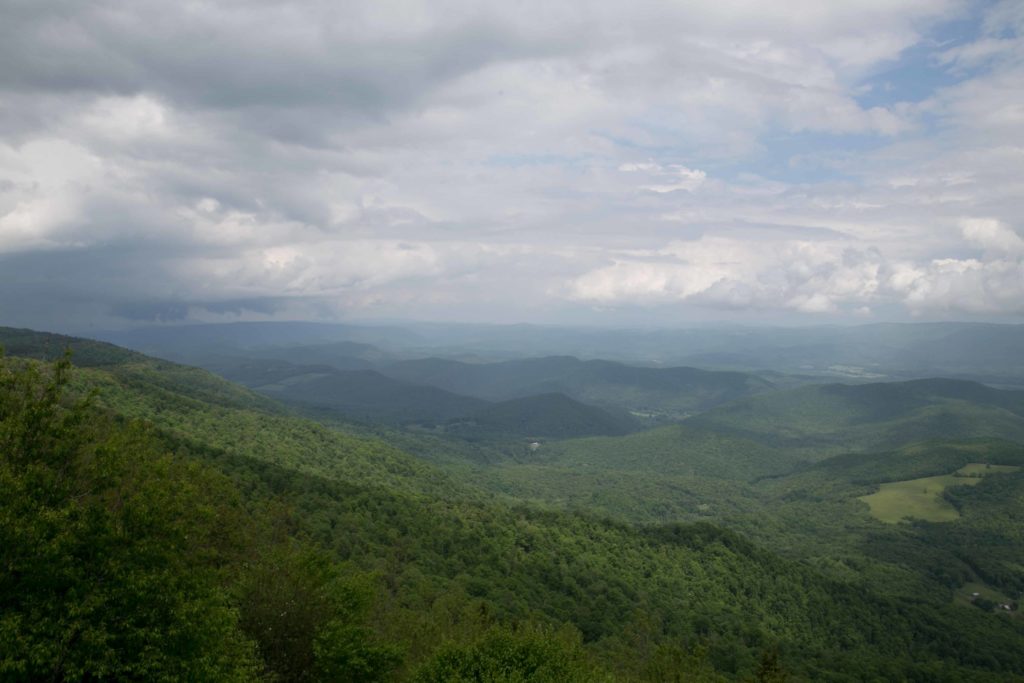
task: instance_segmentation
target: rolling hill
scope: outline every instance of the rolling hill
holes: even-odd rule
[[[109,366],[135,361],[144,361],[149,360],[140,353],[105,342],[19,328],[0,327],[0,347],[9,355],[44,360],[54,360],[62,356],[65,351],[73,346],[76,364],[82,367]]]
[[[487,406],[488,402],[476,398],[460,395],[434,387],[395,380],[372,370],[341,371],[329,366],[303,366],[277,361],[252,362],[223,370],[225,377],[238,380],[259,392],[287,403],[329,411],[343,418],[398,423],[417,423],[436,424],[474,413]]]
[[[83,468],[112,453],[135,453],[143,438],[153,438],[168,455],[130,462],[128,481],[151,462],[156,480],[131,501],[155,501],[102,539],[108,552],[77,546],[73,537],[41,546],[87,588],[92,575],[106,576],[102,595],[121,595],[120,576],[105,569],[116,539],[126,537],[158,559],[127,577],[145,579],[146,595],[162,596],[154,587],[193,590],[183,578],[199,561],[210,583],[237,581],[217,590],[219,629],[235,628],[240,642],[269,637],[263,625],[290,625],[278,605],[304,606],[295,596],[319,596],[321,583],[304,588],[310,576],[336,576],[330,572],[369,572],[360,580],[380,591],[371,611],[374,635],[405,655],[393,678],[410,681],[440,661],[475,657],[487,636],[566,633],[544,641],[572,646],[580,680],[747,680],[772,656],[797,680],[922,680],[1011,681],[1024,677],[1024,631],[1018,619],[952,601],[956,581],[978,578],[997,586],[1014,586],[1015,545],[1020,509],[1005,504],[1018,496],[1019,474],[980,483],[962,500],[964,525],[956,543],[978,570],[945,566],[947,554],[926,554],[919,538],[878,523],[868,544],[861,535],[845,546],[822,534],[823,553],[812,562],[781,557],[774,546],[808,541],[792,529],[804,524],[825,531],[834,509],[803,496],[779,512],[767,504],[750,509],[744,533],[767,541],[759,545],[732,531],[708,524],[634,523],[608,518],[583,505],[575,513],[496,497],[455,470],[445,473],[383,442],[295,417],[276,401],[197,369],[126,353],[119,361],[73,371],[71,393],[100,392],[91,407],[97,419],[72,421],[54,432],[53,445],[29,471],[2,452],[0,478],[19,497],[0,500],[4,531],[51,528],[54,515],[33,512],[40,499],[20,493],[47,482],[44,456],[68,452],[59,441],[106,415],[113,433],[98,447],[81,447]],[[2,637],[28,638],[39,660],[11,660],[12,647],[0,648],[0,665],[46,672],[48,639],[34,634],[61,633],[62,621],[37,607],[63,608],[47,584],[33,585],[31,572],[0,579]],[[670,444],[656,456],[620,447],[645,434],[582,442],[574,458],[595,452],[594,485],[612,492],[625,471],[632,478],[661,461],[648,479],[673,484],[667,468],[679,465],[671,441],[707,438],[680,426],[654,432]],[[47,410],[6,410],[51,394],[19,389],[31,385],[31,362],[13,358],[0,365],[0,437],[27,444],[11,417],[45,415]],[[121,495],[81,496],[75,487],[60,501],[63,520],[97,520],[99,514],[120,514]],[[89,612],[77,614],[98,633],[141,607],[140,603],[92,601]],[[176,526],[178,512],[210,518],[187,563],[172,554],[188,550],[188,527]],[[33,535],[6,535],[0,551],[38,546]],[[988,533],[994,556],[975,557],[970,538]],[[88,641],[68,640],[66,656],[88,663]],[[282,564],[292,544],[306,544],[321,553]],[[192,497],[171,511],[158,505],[180,490]],[[897,578],[919,571],[922,589],[909,590]],[[160,653],[161,622],[155,620],[146,640]],[[871,571],[872,584],[832,567],[852,567]],[[219,472],[218,485],[207,492],[198,471]],[[739,443],[731,436],[719,442],[725,459]],[[343,595],[353,595],[353,583],[335,580]],[[215,502],[238,500],[225,517]],[[5,567],[30,556],[0,555]],[[258,629],[236,615],[256,612]],[[119,433],[132,420],[142,420],[137,432]],[[253,557],[266,569],[252,578]],[[736,493],[724,485],[713,490],[722,497]],[[134,562],[132,553],[117,553],[118,561]],[[171,545],[153,532],[174,534]],[[546,444],[538,453],[538,466],[549,451]],[[268,653],[254,646],[237,652]]]
[[[406,358],[468,358],[495,360],[568,356],[660,367],[689,366],[759,373],[771,371],[845,381],[900,380],[941,376],[976,380],[1006,386],[1024,387],[1024,326],[978,323],[885,323],[849,326],[765,327],[728,326],[704,328],[643,330],[520,325],[479,325],[403,323],[399,326],[342,325],[309,323],[254,322],[210,325],[158,326],[102,334],[100,338],[147,353],[174,359],[200,360],[198,353],[244,356],[254,349],[274,349],[272,358],[302,363],[321,363],[324,359],[288,355],[293,350],[348,341],[375,346],[384,353]],[[461,393],[469,393],[453,387],[441,387]]]
[[[634,430],[637,425],[627,416],[614,416],[601,409],[581,403],[559,393],[550,393],[507,400],[490,405],[448,425],[448,431],[456,434],[482,432],[492,434],[507,434],[533,437],[564,438],[592,435],[622,435]]]
[[[995,437],[1024,442],[1024,392],[998,390],[970,381],[937,379],[854,385],[814,385],[740,400],[695,417],[688,424],[694,427],[753,440],[764,445],[788,449],[810,460],[817,460],[846,451],[867,451],[893,449],[909,443],[939,438],[954,439]]]
[[[490,400],[504,400],[543,393],[562,393],[576,400],[598,406],[630,411],[638,415],[674,419],[740,398],[771,390],[772,386],[768,381],[752,375],[733,372],[716,372],[684,367],[666,368],[636,367],[603,360],[583,361],[573,357],[554,356],[541,358],[474,364],[435,358],[404,361],[380,368],[382,373],[401,380],[431,385],[451,391]]]
[[[212,368],[224,377],[289,404],[352,420],[438,427],[453,435],[473,439],[502,436],[563,438],[583,436],[624,434],[636,429],[637,425],[628,415],[613,415],[599,408],[583,404],[561,394],[534,395],[496,403],[447,391],[436,387],[397,380],[373,371],[340,371],[329,365],[298,365],[278,360],[249,359],[244,361],[235,360]]]

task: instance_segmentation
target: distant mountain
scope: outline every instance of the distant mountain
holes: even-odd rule
[[[913,346],[893,354],[887,363],[895,371],[902,369],[906,372],[948,375],[952,374],[973,376],[983,381],[999,384],[1024,377],[1024,325],[978,325],[958,329],[954,328],[946,333],[917,341]]]
[[[250,356],[283,360],[300,365],[312,365],[321,364],[343,370],[352,370],[371,369],[384,362],[394,362],[395,357],[373,345],[349,341],[342,341],[324,344],[262,347],[248,352]]]
[[[260,357],[277,359],[297,363],[328,363],[340,369],[360,369],[373,366],[374,361],[392,361],[395,357],[375,346],[395,340],[409,340],[417,338],[411,331],[395,327],[374,327],[304,322],[239,322],[239,323],[145,327],[131,330],[101,332],[97,335],[106,341],[148,354],[177,361],[204,365],[212,359]]]
[[[230,381],[239,383],[251,388],[258,388],[268,386],[292,384],[335,374],[339,369],[326,365],[300,365],[281,360],[256,358],[244,359],[228,357],[204,365],[204,369],[212,371]]]
[[[400,423],[424,423],[435,424],[473,413],[488,405],[486,401],[457,394],[433,387],[396,380],[371,370],[342,371],[326,365],[304,366],[274,360],[262,361],[255,360],[224,370],[224,376],[284,402],[331,411],[351,419]]]
[[[266,395],[290,404],[329,411],[350,419],[394,423],[446,424],[446,430],[456,435],[474,437],[497,434],[559,438],[589,435],[611,435],[628,433],[637,427],[627,415],[613,415],[599,408],[583,404],[561,394],[530,396],[495,404],[482,399],[461,395],[431,386],[397,380],[369,370],[341,371],[328,365],[300,365],[272,359],[250,359],[212,368],[227,379],[241,383]]]
[[[971,381],[941,379],[853,385],[832,384],[808,386],[745,399],[722,406],[696,417],[687,423],[692,427],[738,436],[774,447],[785,447],[813,459],[820,459],[844,450],[882,450],[930,439],[1000,438],[1024,442],[1024,392],[999,390]]]
[[[1024,326],[975,323],[928,323],[906,324],[882,323],[857,326],[824,326],[805,328],[742,328],[736,329],[679,331],[676,350],[668,357],[687,364],[745,370],[771,369],[792,373],[809,373],[855,380],[878,378],[902,379],[947,376],[1004,384],[1024,385]]]
[[[373,344],[382,339],[398,338],[415,339],[415,334],[405,328],[385,326],[360,326],[344,324],[295,321],[281,322],[244,322],[209,324],[168,325],[150,326],[127,330],[102,332],[98,334],[105,340],[131,347],[194,348],[198,347],[225,346],[233,348],[250,348],[272,346],[324,344],[341,341],[351,341]]]
[[[635,424],[625,416],[615,416],[599,408],[581,403],[559,393],[551,393],[513,399],[491,405],[450,426],[450,431],[480,431],[552,438],[563,438],[594,435],[620,435],[635,430]]]
[[[660,368],[682,366],[761,373],[767,371],[859,381],[892,380],[943,376],[970,379],[1005,386],[1024,386],[1024,325],[973,323],[886,323],[848,326],[762,327],[728,326],[663,329],[608,329],[531,325],[474,325],[406,322],[392,325],[329,324],[302,322],[247,322],[243,323],[177,326],[165,325],[99,334],[104,340],[163,357],[194,362],[197,354],[249,355],[241,352],[275,347],[276,358],[301,363],[321,363],[326,359],[287,355],[292,347],[322,346],[345,342],[371,345],[395,357],[479,358],[490,361],[557,356],[608,360]],[[378,363],[387,361],[359,354],[355,356]]]
[[[434,386],[459,393],[489,400],[499,400],[546,393],[563,393],[575,400],[603,407],[628,410],[640,415],[676,418],[746,396],[770,390],[773,386],[768,381],[745,373],[709,371],[685,367],[659,368],[629,366],[621,363],[599,360],[584,361],[570,356],[549,357],[480,364],[472,364],[437,358],[404,361],[381,368],[381,372],[397,379]]]

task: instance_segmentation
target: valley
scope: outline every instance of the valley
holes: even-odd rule
[[[152,451],[169,453],[172,461],[223,478],[242,552],[284,568],[306,553],[340,581],[358,583],[369,612],[351,612],[363,652],[377,663],[380,680],[424,680],[448,652],[472,653],[500,642],[562,666],[551,680],[661,681],[670,673],[688,680],[750,680],[771,656],[793,680],[1014,680],[1024,676],[1020,599],[1024,591],[1024,445],[1024,393],[964,380],[934,379],[848,385],[730,371],[640,367],[556,357],[519,361],[400,360],[356,344],[330,347],[364,355],[365,366],[324,357],[323,346],[245,350],[222,345],[204,364],[224,376],[99,342],[5,328],[0,331],[10,392],[24,367],[44,374],[69,346],[75,364],[65,389],[69,396],[92,396],[88,410],[107,417],[112,435],[137,424]],[[208,588],[246,616],[234,629],[241,641],[267,644],[259,592],[232,598],[256,576],[224,555],[225,574]],[[631,414],[642,408],[663,417],[644,421]],[[325,639],[329,621],[313,629]],[[284,619],[274,629],[298,628]]]
[[[471,0],[0,0],[0,683],[1024,683],[1024,0],[570,2]]]

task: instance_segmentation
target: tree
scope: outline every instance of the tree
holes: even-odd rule
[[[0,678],[66,680],[93,678],[165,680],[246,680],[256,678],[260,667],[252,643],[237,629],[237,616],[221,584],[218,569],[225,552],[216,506],[231,503],[222,478],[160,452],[144,427],[117,423],[94,408],[88,399],[69,401],[65,396],[71,364],[67,355],[50,366],[0,358],[0,507]]]
[[[771,648],[763,651],[757,668],[755,680],[759,683],[785,683],[788,679],[788,674],[782,666],[777,648]]]
[[[394,646],[377,644],[370,629],[363,624],[374,593],[368,581],[355,575],[344,574],[320,551],[302,544],[285,542],[265,549],[243,574],[239,589],[242,628],[255,640],[270,672],[283,681],[313,681],[318,680],[371,682],[383,679],[401,660],[400,651]]]
[[[417,683],[465,683],[482,681],[508,683],[587,683],[609,679],[586,662],[578,631],[562,629],[557,631],[549,627],[525,625],[518,627],[494,627],[474,642],[462,645],[452,644],[441,648],[417,673],[414,679]]]

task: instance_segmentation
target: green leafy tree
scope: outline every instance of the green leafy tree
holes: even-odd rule
[[[245,572],[240,584],[242,627],[256,642],[270,672],[281,681],[312,681],[319,680],[368,682],[382,680],[402,660],[397,647],[377,643],[371,630],[365,625],[366,615],[372,603],[372,587],[368,581],[357,576],[344,574],[321,552],[309,546],[285,543],[268,548]]]
[[[158,451],[144,429],[115,423],[91,408],[89,400],[71,402],[63,398],[71,363],[66,355],[51,366],[0,359],[0,509],[0,678],[15,680],[81,680],[94,678],[164,680],[245,680],[257,677],[259,666],[252,645],[237,628],[237,616],[220,585],[220,563],[231,551],[219,527],[216,501],[223,500],[223,479]]]
[[[494,627],[473,643],[466,645],[452,644],[439,650],[417,673],[414,679],[417,683],[468,683],[472,682],[517,683],[588,683],[608,679],[587,662],[578,632],[565,629],[557,631],[547,627],[526,625],[518,628]]]
[[[771,649],[763,650],[756,673],[756,679],[757,683],[784,683],[789,680],[789,676],[783,667],[780,660],[779,654],[777,649]]]

